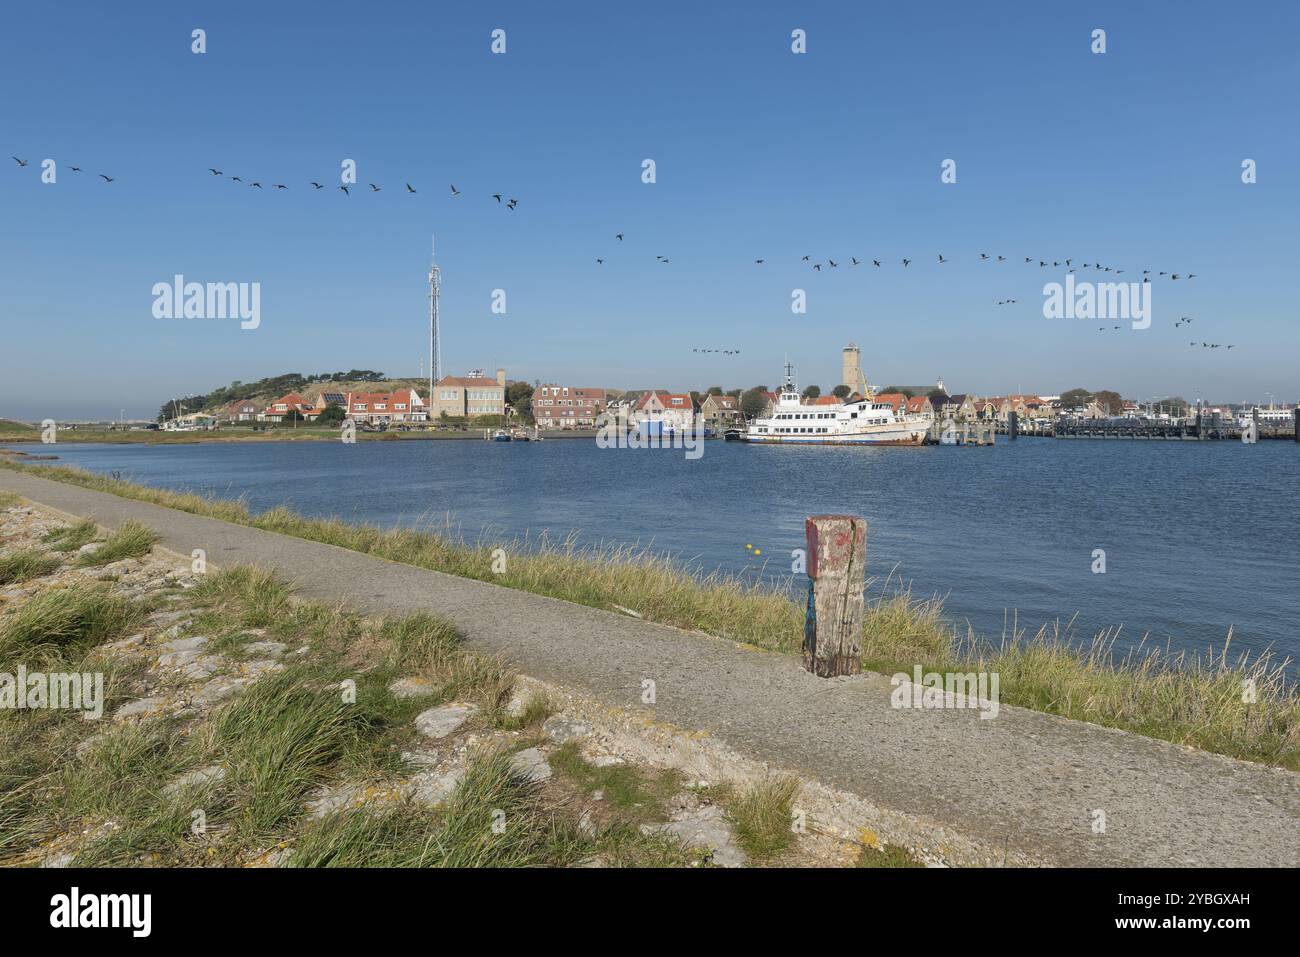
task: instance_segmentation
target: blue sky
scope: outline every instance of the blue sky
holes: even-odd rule
[[[945,380],[951,389],[987,393],[1109,387],[1142,398],[1174,394],[1223,400],[1300,397],[1300,333],[1292,296],[1300,146],[1292,99],[1300,84],[1295,4],[911,4],[92,3],[9,5],[0,37],[0,206],[1,416],[152,416],[165,398],[283,372],[367,368],[414,375],[424,344],[429,234],[439,235],[445,371],[504,365],[509,376],[624,388],[775,385],[787,353],[804,383],[836,384],[842,345],[858,341],[872,382]],[[1138,279],[1143,268],[1198,274],[1194,281],[1156,284],[1151,329],[1098,332],[1099,322],[1042,318],[1042,285],[1065,272],[1023,265],[1024,256],[1113,264]],[[262,325],[153,319],[151,287],[178,272],[189,280],[262,283]],[[337,190],[344,157],[383,192]],[[229,181],[231,174],[292,188],[260,191]],[[58,184],[41,184],[39,162],[58,160]],[[808,290],[808,314],[790,313],[793,288]],[[794,27],[808,31],[808,54],[789,52]],[[1258,161],[1258,184],[1240,183],[1242,159]],[[490,54],[490,32],[507,30],[507,54]],[[207,30],[208,53],[189,52],[193,28]],[[958,183],[940,184],[943,159],[957,160]],[[1089,52],[1093,28],[1107,30],[1107,53]],[[507,291],[507,315],[489,311],[494,288]],[[656,184],[639,179],[645,157],[657,161]],[[813,274],[801,255],[842,265]],[[497,190],[520,201],[512,213],[490,198]],[[1235,344],[1231,351],[1188,347],[1192,340]],[[742,349],[738,356],[692,354],[692,348]],[[1171,324],[1185,314],[1196,317],[1192,334]],[[1009,257],[1005,264],[979,263],[979,252]]]

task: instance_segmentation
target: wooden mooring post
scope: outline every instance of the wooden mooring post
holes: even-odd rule
[[[861,671],[861,630],[863,622],[867,523],[862,517],[846,515],[810,516],[806,521],[807,551],[807,571],[810,581],[805,627],[803,659],[806,670],[822,677],[857,674]]]

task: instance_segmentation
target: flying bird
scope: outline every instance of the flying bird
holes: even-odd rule
[[[502,201],[502,193],[495,193],[491,196],[500,204]]]
[[[597,258],[596,261],[599,265],[603,265],[604,260],[601,258]]]
[[[80,172],[83,168],[75,166],[71,166],[68,168],[72,171]]]
[[[820,271],[821,269],[821,265],[823,264],[818,263],[813,265],[813,267],[815,271]]]
[[[350,196],[350,191],[346,185],[342,185],[338,188],[346,194]]]
[[[369,185],[373,192],[377,192],[381,191],[381,187],[371,183],[367,185]]]
[[[25,167],[28,165],[28,161],[19,158],[13,155],[12,157],[18,165],[20,167]]]
[[[872,260],[874,266],[877,267],[881,267],[881,261],[872,259],[874,260]]]
[[[312,181],[310,185],[315,189],[318,190],[323,188],[323,185],[316,181]]]
[[[855,258],[857,257],[851,257],[851,261],[854,266],[858,265],[861,263]]]
[[[756,259],[755,262],[757,264],[762,264],[766,261],[763,259]]]
[[[911,260],[907,259],[903,259],[902,262],[903,266],[906,267],[910,265]]]
[[[110,183],[114,181],[114,178],[103,174],[97,174],[107,182]]]
[[[624,237],[624,233],[619,233],[615,235],[616,240],[621,241],[623,241]]]
[[[405,184],[408,193],[414,194],[418,192],[408,183]]]
[[[283,184],[273,184],[274,188],[279,190],[288,189],[287,185]]]
[[[947,262],[947,260],[941,255],[943,254],[939,254],[938,258],[938,262],[939,264],[943,264]]]
[[[214,168],[209,168],[211,173],[216,176],[221,176],[223,172]]]
[[[461,195],[460,191],[452,183],[450,186],[451,194],[453,197],[457,197]]]
[[[231,179],[234,182],[242,182],[242,178],[238,176],[232,176]]]
[[[506,207],[512,210],[516,208],[518,200],[512,197],[506,204]]]
[[[809,255],[805,255],[801,257],[801,261],[810,261],[810,257]]]
[[[258,181],[254,181],[249,183],[250,187],[254,187],[262,189],[262,185]]]
[[[829,265],[833,268],[838,268],[838,264],[836,263],[832,260],[828,259],[828,261]]]

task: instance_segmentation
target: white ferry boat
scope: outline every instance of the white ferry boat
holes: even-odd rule
[[[924,443],[930,424],[929,416],[895,412],[891,404],[876,402],[869,388],[867,397],[837,406],[803,404],[794,382],[792,367],[787,362],[784,382],[771,416],[755,418],[742,437],[747,442],[777,444],[872,445],[918,446]]]

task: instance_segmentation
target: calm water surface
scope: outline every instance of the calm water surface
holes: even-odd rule
[[[1290,442],[1235,443],[1089,442],[1029,438],[988,448],[780,448],[711,441],[701,459],[688,461],[680,450],[600,450],[588,439],[523,444],[470,441],[325,442],[169,445],[57,445],[60,462],[160,487],[244,498],[256,512],[285,502],[304,514],[418,528],[455,524],[467,538],[577,533],[584,543],[636,544],[672,554],[701,568],[775,577],[789,574],[791,549],[804,546],[803,520],[809,514],[848,511],[868,518],[868,574],[908,581],[917,595],[942,595],[949,618],[996,638],[1014,615],[1027,628],[1074,619],[1073,635],[1084,638],[1105,627],[1122,626],[1121,645],[1144,636],[1181,651],[1220,648],[1231,626],[1234,649],[1258,651],[1268,646],[1300,658],[1300,497],[1300,446]],[[1106,550],[1106,574],[1091,573],[1095,548]]]

